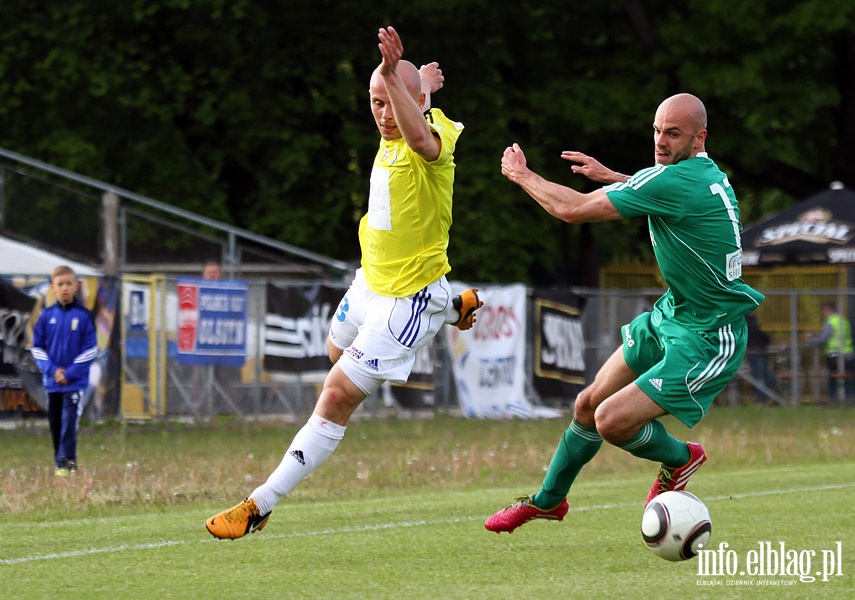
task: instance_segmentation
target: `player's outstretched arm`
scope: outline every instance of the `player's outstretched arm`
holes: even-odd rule
[[[604,183],[608,184],[628,181],[628,176],[609,169],[593,158],[583,153],[575,151],[563,151],[561,155],[562,159],[578,163],[570,168],[574,173],[581,174],[596,182]]]
[[[622,218],[602,188],[586,195],[573,189],[547,180],[528,168],[526,158],[522,150],[516,143],[505,150],[501,163],[501,171],[509,180],[517,184],[542,206],[550,214],[568,223],[583,223],[617,219]]]

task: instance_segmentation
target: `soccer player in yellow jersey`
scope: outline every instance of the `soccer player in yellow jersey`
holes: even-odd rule
[[[447,257],[455,164],[452,154],[463,126],[447,118],[440,110],[430,107],[430,94],[442,88],[444,79],[437,62],[418,68],[403,59],[403,43],[393,27],[379,29],[379,48],[382,60],[369,81],[370,106],[382,139],[371,174],[368,210],[358,226],[363,261],[332,320],[327,345],[333,365],[311,418],[295,437],[276,470],[241,503],[206,520],[207,530],[217,538],[235,539],[265,527],[275,504],[331,455],[343,438],[348,420],[360,403],[386,381],[405,382],[410,374],[418,349],[429,343],[445,323],[465,330],[473,326],[475,310],[482,305],[475,290],[466,290],[453,298],[446,276],[451,268]]]

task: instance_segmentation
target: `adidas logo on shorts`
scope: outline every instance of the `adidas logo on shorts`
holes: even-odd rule
[[[658,391],[662,391],[663,380],[660,378],[651,378],[650,380],[649,378],[649,383]]]
[[[379,360],[375,358],[376,359],[369,359],[364,362],[365,365],[369,368],[375,371],[379,371]]]

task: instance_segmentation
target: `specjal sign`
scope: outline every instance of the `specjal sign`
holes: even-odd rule
[[[855,233],[855,226],[850,223],[833,220],[832,212],[823,208],[814,208],[803,213],[794,221],[769,227],[763,230],[756,245],[759,247],[763,246],[776,245],[797,241],[810,242],[820,244],[845,244],[851,241]]]
[[[855,234],[855,228],[852,224],[841,221],[834,221],[829,210],[822,208],[814,208],[802,213],[796,220],[764,229],[760,235],[757,246],[775,246],[797,241],[819,244],[847,244]]]

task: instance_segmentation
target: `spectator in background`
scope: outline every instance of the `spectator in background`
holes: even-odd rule
[[[836,303],[831,300],[822,304],[824,323],[819,333],[807,335],[806,339],[809,344],[823,347],[829,374],[828,381],[828,387],[829,395],[832,401],[839,400],[838,379],[842,362],[843,373],[847,378],[845,382],[845,395],[847,399],[855,398],[855,387],[848,377],[855,373],[855,351],[853,347],[850,322],[839,313]]]
[[[89,384],[89,373],[92,362],[98,355],[97,338],[94,324],[90,311],[76,300],[80,285],[74,271],[69,266],[59,266],[52,271],[50,288],[56,296],[56,302],[42,311],[34,328],[31,352],[43,376],[43,381],[48,397],[48,417],[54,450],[55,472],[57,476],[65,476],[77,470],[77,433],[79,414],[78,409],[84,393]]]
[[[771,342],[771,338],[761,327],[759,322],[753,313],[745,317],[748,327],[747,358],[752,376],[756,382],[765,386],[766,392],[755,384],[755,404],[765,404],[769,398],[767,391],[777,392],[777,382],[774,374],[769,364],[769,346]]]
[[[222,277],[222,270],[219,262],[214,260],[210,260],[205,263],[202,273],[202,278],[206,280],[220,280]]]

